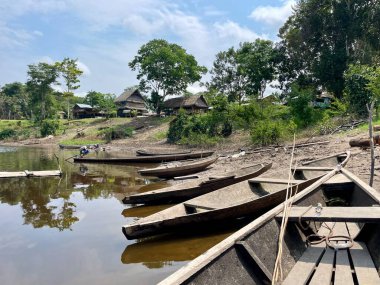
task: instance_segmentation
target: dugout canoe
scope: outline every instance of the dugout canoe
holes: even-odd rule
[[[159,189],[128,196],[123,199],[124,204],[149,204],[172,203],[184,201],[196,197],[230,185],[232,185],[245,180],[256,177],[268,170],[272,166],[271,162],[266,164],[257,164],[244,167],[233,171],[220,173],[206,177]],[[144,191],[144,186],[138,190]]]
[[[277,284],[380,284],[379,272],[380,264],[380,252],[378,244],[380,239],[380,194],[346,169],[338,167],[333,170],[300,193],[294,196],[293,202],[284,236],[282,262],[283,278]],[[282,203],[221,242],[162,281],[159,285],[183,284],[271,284],[277,253],[281,220],[285,204]],[[314,234],[322,235],[324,239],[330,237],[329,247],[325,242],[315,244],[309,244],[305,241],[311,239]],[[327,206],[326,201],[331,200],[331,196],[339,197],[346,207]],[[337,189],[331,181],[341,181]],[[316,204],[321,203],[320,213],[317,212]],[[330,238],[338,235],[348,236],[347,238]],[[354,241],[351,245],[350,238]]]
[[[269,183],[262,179],[259,182],[248,180],[199,196],[144,218],[142,218],[122,228],[124,235],[129,239],[134,239],[167,232],[176,231],[187,230],[191,228],[202,227],[208,224],[222,222],[224,223],[231,222],[237,218],[249,216],[256,216],[277,205],[284,201],[286,190],[288,185],[288,181],[280,178],[278,182],[271,178]],[[297,188],[299,192],[320,178],[319,177],[304,181],[292,181],[293,191]]]
[[[286,179],[278,179],[279,175],[271,175],[277,178],[271,178],[259,177],[237,183],[194,198],[149,216],[138,220],[128,225],[122,227],[122,231],[128,239],[133,239],[175,230],[188,229],[192,227],[223,221],[223,223],[247,216],[256,216],[261,214],[284,201],[286,194],[287,188],[290,187],[292,192],[301,191],[327,173],[317,168],[314,175],[311,166],[307,171],[308,180]],[[349,152],[346,152],[346,159],[341,163],[345,165],[350,157]],[[324,158],[330,160],[332,156]],[[322,159],[318,159],[319,163]]]
[[[136,155],[141,156],[149,156],[166,155],[174,155],[183,154],[187,154],[192,152],[191,150],[175,151],[174,150],[172,151],[163,152],[159,151],[149,151],[141,149],[140,150],[136,150]]]
[[[159,163],[164,162],[184,160],[191,159],[203,158],[211,156],[215,152],[211,151],[197,151],[199,152],[194,152],[182,154],[168,155],[146,156],[140,156],[120,158],[104,158],[84,157],[82,158],[78,157],[74,158],[74,162],[81,163],[93,163],[116,164],[139,163]]]
[[[218,159],[218,157],[213,157],[209,158],[188,162],[176,162],[172,164],[163,165],[155,168],[150,168],[146,169],[138,170],[138,173],[143,176],[155,176],[161,178],[170,178],[187,175],[196,173],[204,170]]]

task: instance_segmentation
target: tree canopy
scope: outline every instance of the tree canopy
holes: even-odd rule
[[[257,39],[254,43],[247,42],[241,43],[237,51],[232,47],[225,51],[220,52],[216,55],[216,59],[210,72],[212,76],[210,82],[205,85],[210,89],[214,89],[228,97],[229,102],[237,102],[240,104],[248,97],[252,97],[256,98],[262,96],[268,83],[274,79],[276,75],[275,64],[277,56],[277,51],[275,50],[272,41]]]
[[[341,98],[343,93],[344,85],[344,73],[350,63],[371,63],[375,55],[379,53],[380,40],[379,36],[380,16],[380,2],[375,0],[341,1],[321,0],[300,0],[294,8],[293,14],[279,31],[281,41],[278,48],[283,53],[282,74],[280,81],[289,83],[298,80],[315,84],[323,87],[327,90],[334,93],[336,97]]]
[[[129,64],[131,69],[138,72],[137,77],[140,81],[140,89],[146,92],[150,92],[156,96],[160,96],[158,102],[155,103],[156,112],[159,113],[161,104],[166,96],[180,94],[186,89],[188,85],[196,82],[200,80],[202,75],[207,71],[205,67],[199,65],[194,57],[186,52],[187,51],[177,44],[171,44],[164,40],[155,39],[145,44],[139,49],[138,53]]]

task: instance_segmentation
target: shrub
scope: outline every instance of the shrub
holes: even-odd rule
[[[260,144],[264,146],[272,144],[277,144],[295,131],[296,126],[293,121],[286,121],[288,122],[280,121],[275,121],[268,119],[265,120],[257,121],[251,129],[251,141],[255,144]]]
[[[59,121],[55,120],[43,120],[41,124],[41,130],[40,128],[41,136],[44,137],[45,137],[49,135],[55,135],[57,131],[59,128]]]
[[[5,129],[1,131],[0,132],[0,140],[2,140],[10,138],[15,136],[16,134],[15,130],[11,129]]]
[[[188,116],[185,111],[181,109],[178,114],[176,118],[174,120],[170,122],[167,137],[168,142],[173,143],[179,141],[182,137],[188,120]]]

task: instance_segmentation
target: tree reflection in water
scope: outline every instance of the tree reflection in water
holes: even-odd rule
[[[146,180],[138,175],[135,167],[102,165],[74,165],[66,162],[63,166],[64,174],[62,178],[57,177],[35,178],[13,178],[1,179],[0,188],[0,202],[12,205],[20,205],[23,212],[22,216],[24,220],[24,224],[31,225],[35,228],[41,228],[45,226],[52,228],[56,228],[60,231],[67,230],[72,230],[72,225],[80,220],[76,215],[77,206],[72,200],[72,194],[75,192],[81,192],[83,196],[84,200],[103,199],[108,199],[114,197],[121,200],[126,195],[134,193],[142,186],[146,184]],[[54,156],[54,152],[46,150],[31,151],[30,149],[21,149],[15,152],[1,153],[0,154],[0,168],[12,170],[18,170],[31,169],[35,170],[46,169],[53,169],[57,168],[56,162]],[[64,161],[64,154],[60,153],[60,161]],[[74,187],[80,185],[84,187]]]

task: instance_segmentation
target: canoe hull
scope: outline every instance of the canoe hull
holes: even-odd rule
[[[79,163],[93,163],[116,164],[139,163],[158,163],[165,162],[182,160],[200,158],[211,156],[215,152],[211,151],[205,151],[203,152],[194,152],[186,154],[172,155],[150,156],[141,156],[121,158],[85,158],[87,157],[81,158],[74,158],[74,162]]]
[[[256,169],[248,173],[243,175],[237,176],[226,174],[227,179],[215,179],[209,180],[203,183],[201,182],[197,184],[189,183],[189,188],[184,188],[184,185],[179,185],[180,189],[176,190],[166,191],[150,191],[146,193],[143,193],[126,197],[122,200],[126,204],[150,204],[171,203],[180,202],[217,190],[223,187],[226,187],[260,175],[272,167],[272,163],[266,165],[262,164],[262,167]],[[239,173],[239,170],[236,172]]]
[[[160,178],[171,178],[179,176],[183,176],[196,173],[206,169],[209,166],[215,162],[218,158],[216,158],[218,157],[214,158],[182,165],[170,167],[171,166],[165,167],[160,167],[149,169],[138,170],[138,173],[143,176],[156,176]]]
[[[285,189],[254,200],[228,207],[214,210],[165,219],[152,222],[131,224],[123,227],[122,230],[127,239],[134,239],[180,229],[194,229],[194,225],[198,226],[220,221],[226,222],[231,221],[237,218],[249,216],[254,217],[260,215],[264,212],[283,202],[286,195],[286,184]],[[306,188],[321,177],[316,177],[318,178],[311,179],[292,187],[293,192],[297,191],[299,192]]]

